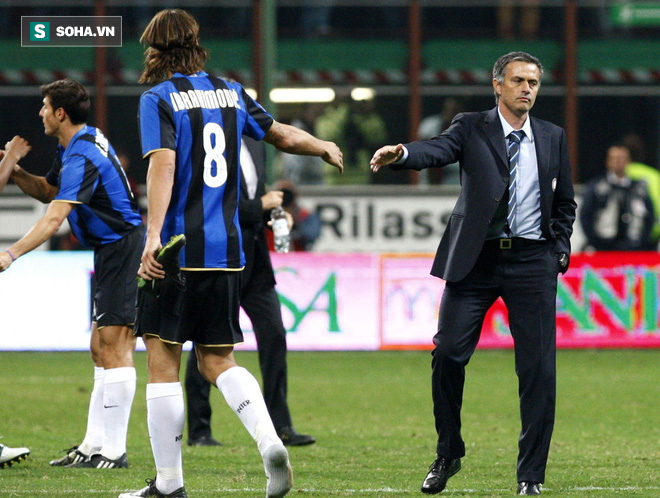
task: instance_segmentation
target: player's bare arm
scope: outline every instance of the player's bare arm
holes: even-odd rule
[[[28,142],[17,135],[9,142],[5,146],[6,150],[10,149],[15,160],[11,160],[12,167],[10,170],[11,178],[23,192],[33,198],[38,200],[43,203],[49,203],[54,199],[58,191],[58,187],[49,184],[43,176],[32,175],[19,166],[18,161],[27,155],[31,148]]]
[[[4,152],[1,157],[0,168],[0,191],[3,189],[12,173],[19,160],[25,157],[31,149],[31,147],[27,141],[19,136],[15,136],[12,140],[6,143]]]
[[[148,226],[145,246],[141,260],[142,263],[137,274],[148,281],[154,278],[165,278],[165,273],[161,264],[156,261],[156,256],[161,247],[161,232],[164,220],[171,198],[176,166],[176,153],[171,150],[159,150],[152,153],[149,157],[149,164],[147,176],[148,214]]]
[[[293,154],[302,155],[308,155],[321,157],[325,162],[337,168],[343,174],[343,154],[337,145],[332,142],[321,140],[303,130],[293,126],[274,121],[263,139],[281,151]]]
[[[403,144],[398,144],[396,145],[389,145],[382,147],[375,152],[370,162],[371,170],[375,173],[382,167],[393,163],[401,159],[403,152]]]
[[[51,203],[43,217],[18,241],[11,246],[5,251],[0,254],[0,272],[5,271],[12,264],[14,260],[38,247],[52,237],[60,227],[64,220],[70,213],[73,208],[73,204],[61,201],[57,201]]]

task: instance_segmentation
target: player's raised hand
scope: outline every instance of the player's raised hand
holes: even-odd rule
[[[389,145],[382,147],[375,152],[370,162],[371,170],[375,173],[382,167],[390,164],[400,159],[403,154],[403,144],[398,144],[396,145]]]
[[[26,140],[19,136],[14,136],[14,138],[10,141],[5,144],[5,155],[17,161],[23,158],[30,152],[31,148],[30,144]]]

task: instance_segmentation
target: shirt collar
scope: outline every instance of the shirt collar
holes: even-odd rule
[[[500,119],[504,133],[504,137],[508,137],[511,132],[515,130],[506,120],[503,116],[498,105],[497,109],[498,115]],[[523,125],[521,129],[525,134],[525,136],[533,143],[534,139],[531,127],[531,120],[528,116]]]
[[[69,150],[71,149],[71,145],[81,136],[87,133],[88,133],[89,125],[85,124],[87,125],[84,126],[72,137],[67,146],[65,150],[60,144],[58,147],[60,150],[60,154],[63,155]]]
[[[201,77],[208,76],[208,74],[204,71],[199,71],[197,72],[189,75],[185,75],[179,72],[175,72],[172,76],[172,78],[179,77],[183,78],[184,77]]]

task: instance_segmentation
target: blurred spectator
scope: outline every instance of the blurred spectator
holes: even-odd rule
[[[130,170],[131,166],[131,159],[129,154],[125,151],[121,149],[116,150],[117,157],[124,171],[131,190],[134,196],[139,204],[140,193],[140,189],[139,185],[132,175]]]
[[[337,143],[344,154],[344,175],[334,175],[330,177],[331,181],[337,184],[367,184],[371,179],[369,162],[374,149],[387,140],[387,129],[384,119],[378,114],[374,100],[355,101],[345,100],[334,106],[327,106],[316,122],[316,132],[320,138]]]
[[[428,116],[421,120],[418,130],[418,140],[428,139],[438,135],[450,125],[452,120],[456,115],[464,110],[464,101],[459,98],[449,97],[444,99],[440,113]],[[425,169],[419,172],[419,176],[420,184],[449,184],[458,185],[460,182],[460,170],[458,162],[441,168],[433,168]]]
[[[294,224],[291,230],[292,250],[297,251],[308,251],[312,249],[314,244],[321,234],[321,221],[316,213],[310,212],[300,206],[297,201],[298,197],[298,193],[295,185],[291,181],[283,180],[278,182],[273,186],[273,190],[282,191],[283,195],[282,207],[293,217]],[[267,231],[269,246],[269,250],[273,250],[272,230]]]
[[[279,156],[280,179],[288,180],[297,185],[321,185],[325,184],[325,164],[320,157],[298,155],[281,152]],[[323,111],[323,106],[319,104],[311,104],[306,106],[300,116],[292,120],[291,124],[312,134],[316,134],[314,122]]]
[[[654,207],[655,221],[651,236],[651,240],[655,247],[660,239],[660,171],[646,163],[646,150],[643,141],[639,135],[631,132],[625,135],[621,141],[623,145],[627,146],[630,152],[630,161],[626,167],[626,175],[634,180],[642,180],[646,182],[650,197]]]
[[[526,40],[535,40],[538,34],[540,11],[539,0],[525,0],[520,2],[516,2],[512,0],[499,0],[497,10],[497,24],[498,38],[506,40],[513,40],[519,38]]]
[[[317,0],[314,6],[306,6],[302,8],[301,22],[301,26],[304,36],[311,37],[325,36],[331,33],[332,0]]]
[[[654,246],[650,239],[651,232],[654,222],[653,207],[645,181],[633,180],[626,175],[625,170],[630,160],[630,152],[625,145],[613,145],[606,152],[606,175],[593,181],[586,187],[580,212],[580,219],[587,241],[587,248],[602,251],[654,250]]]

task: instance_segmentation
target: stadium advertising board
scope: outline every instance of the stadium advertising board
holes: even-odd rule
[[[453,196],[443,197],[421,196],[326,196],[305,197],[303,205],[318,214],[322,224],[321,236],[315,244],[315,251],[330,252],[372,251],[379,252],[385,251],[390,252],[404,251],[409,252],[434,252],[447,224],[456,200]]]
[[[438,308],[444,285],[443,281],[429,275],[432,257],[428,254],[332,253],[273,254],[284,321],[288,331],[288,342],[290,350],[359,350],[431,348],[438,315]],[[660,348],[660,283],[659,279],[660,255],[656,253],[599,253],[572,255],[571,270],[559,279],[558,288],[557,344],[561,348]],[[31,253],[21,258],[6,272],[0,274],[0,350],[87,350],[89,346],[91,296],[92,254],[88,252],[44,252]],[[512,344],[504,304],[498,300],[487,315],[479,344],[479,348],[510,348]],[[249,320],[242,314],[241,323],[245,331],[245,343],[239,349],[254,349],[256,344]]]
[[[298,350],[375,350],[380,348],[379,325],[379,292],[380,256],[372,253],[347,254],[290,253],[272,255],[284,324],[288,331],[287,342],[289,349]],[[241,326],[244,332],[245,342],[239,349],[255,349],[256,342],[251,325],[245,314],[241,310]]]
[[[660,347],[660,331],[659,312],[660,306],[658,270],[660,266],[660,255],[653,253],[617,253],[577,254],[572,256],[570,270],[558,279],[557,316],[557,346],[563,348],[633,348]],[[384,256],[382,277],[383,299],[381,303],[383,340],[381,346],[385,349],[433,347],[431,342],[438,316],[438,310],[443,282],[428,275],[432,257],[393,257]],[[511,348],[513,344],[509,329],[506,308],[500,298],[489,311],[485,320],[479,344],[479,348]],[[429,305],[430,296],[437,290],[435,306]]]
[[[327,194],[316,189],[308,190],[300,198],[300,204],[309,211],[318,213],[321,223],[321,234],[313,249],[318,252],[361,252],[366,251],[381,252],[435,253],[457,200],[457,193],[439,193],[431,189],[412,192],[402,186],[397,185],[395,189],[383,190],[377,195],[366,195],[366,192],[352,192],[343,190],[336,194]],[[579,223],[575,223],[571,241],[573,248],[582,248],[585,244],[585,238]],[[579,195],[577,201],[580,206]]]

